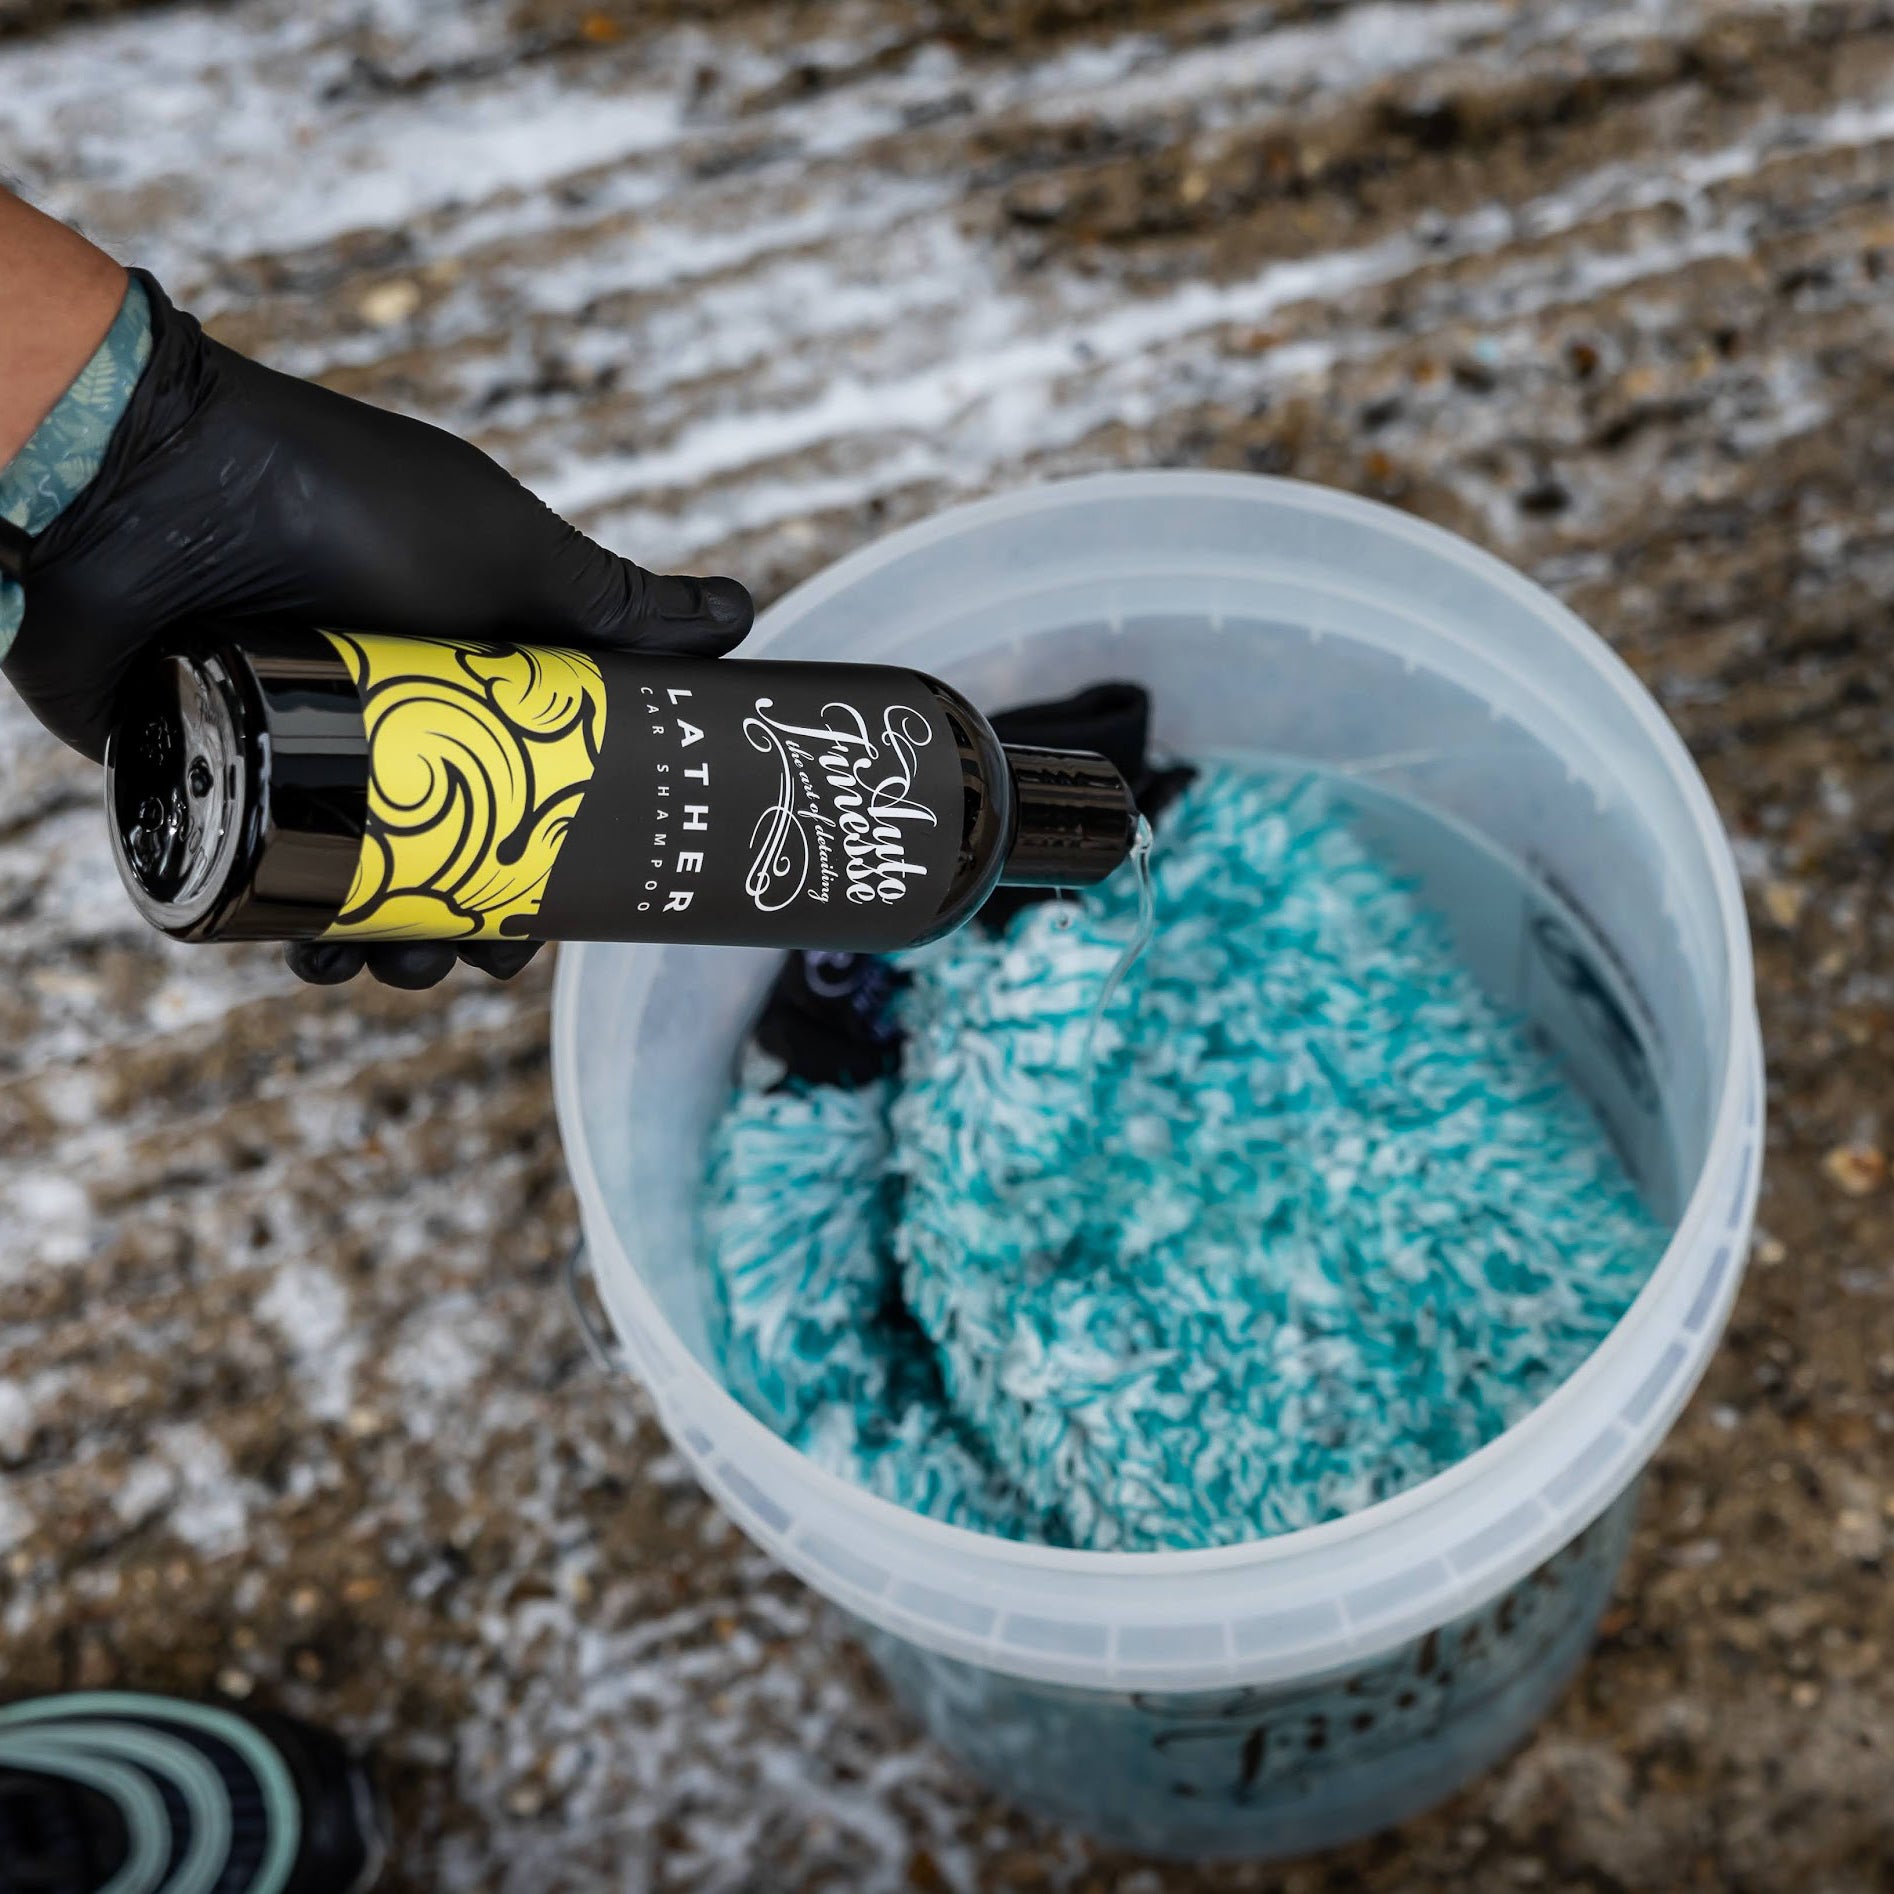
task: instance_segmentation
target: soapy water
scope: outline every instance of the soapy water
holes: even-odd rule
[[[1155,892],[1150,863],[1155,834],[1147,817],[1138,815],[1132,845],[1126,865],[1137,878],[1138,904],[1135,928],[1121,956],[1108,973],[1087,1022],[1078,1065],[1082,1096],[1095,1093],[1099,1030],[1122,985],[1150,945],[1155,931]],[[1384,771],[1422,768],[1452,754],[1437,748],[1388,752],[1323,772],[1336,780],[1371,782]],[[1052,922],[1055,931],[1067,933],[1076,925],[1079,911],[1063,889],[1055,897],[1057,904]]]
[[[1149,946],[1155,933],[1155,890],[1151,867],[1154,832],[1148,818],[1138,815],[1133,842],[1124,866],[1136,877],[1137,905],[1133,930],[1119,956],[1106,975],[1084,1025],[1076,1071],[1080,1096],[1088,1105],[1070,1129],[1088,1149],[1097,1142],[1096,1114],[1091,1108],[1098,1096],[1099,1031],[1122,986]],[[1068,935],[1076,924],[1079,911],[1060,890],[1050,924],[1054,932]]]
[[[1122,954],[1108,974],[1087,1022],[1081,1048],[1080,1069],[1085,1091],[1090,1094],[1096,1078],[1097,1035],[1102,1022],[1129,973],[1149,946],[1155,930],[1155,895],[1151,864],[1154,833],[1148,818],[1138,816],[1134,840],[1127,864],[1137,879],[1138,901],[1135,928]]]
[[[1584,1056],[1589,1019],[1538,971],[1529,946],[1551,903],[1510,864],[1469,854],[1464,835],[1398,799],[1205,759],[1149,859],[1070,910],[939,943],[907,963],[901,1069],[869,1086],[781,1085],[763,1070],[746,1079],[713,1136],[703,1204],[711,1325],[725,1381],[753,1412],[821,1463],[896,1503],[978,1531],[1097,1550],[1186,1549],[1299,1530],[1374,1503],[1474,1451],[1544,1397],[1611,1327],[1661,1249],[1658,1188],[1608,1153],[1661,1146],[1661,1116],[1613,1109],[1608,1061]],[[1451,893],[1452,928],[1423,910],[1428,886]],[[1556,1049],[1582,1084],[1570,1090],[1545,1056]]]
[[[1082,1092],[1088,1095],[1095,1089],[1098,1032],[1121,987],[1150,944],[1155,931],[1155,893],[1150,864],[1155,835],[1148,819],[1141,815],[1137,819],[1133,842],[1125,865],[1136,877],[1138,893],[1134,928],[1120,956],[1108,972],[1088,1016],[1081,1043],[1078,1067]],[[1076,924],[1079,912],[1062,889],[1055,897],[1057,903],[1050,924],[1056,933],[1069,933]]]

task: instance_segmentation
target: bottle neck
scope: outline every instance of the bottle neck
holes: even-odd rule
[[[1013,836],[1000,879],[1003,885],[1072,888],[1089,886],[1105,879],[1128,858],[1135,838],[1137,811],[1128,785],[1114,764],[1092,753],[1003,745],[1011,780],[1014,806]]]

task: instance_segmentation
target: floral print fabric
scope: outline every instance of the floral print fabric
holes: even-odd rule
[[[123,304],[99,347],[28,441],[0,471],[0,517],[36,536],[46,530],[98,474],[109,441],[150,356],[151,336],[148,302],[142,285],[130,279]],[[0,657],[4,657],[17,633],[24,613],[24,594],[18,582],[0,574]]]

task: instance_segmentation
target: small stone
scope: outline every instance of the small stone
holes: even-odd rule
[[[1756,1263],[1763,1268],[1775,1268],[1785,1261],[1788,1253],[1785,1245],[1767,1231],[1758,1229],[1753,1239],[1752,1254]]]
[[[1226,338],[1225,347],[1228,352],[1248,356],[1262,355],[1280,346],[1283,339],[1279,332],[1265,327],[1248,327],[1234,331]]]
[[[1824,1599],[1799,1596],[1784,1600],[1769,1607],[1764,1616],[1765,1626],[1773,1636],[1786,1644],[1798,1643],[1817,1629],[1828,1607]]]
[[[357,302],[358,311],[364,320],[377,327],[391,327],[408,320],[420,309],[423,294],[418,284],[408,279],[396,279],[376,285],[365,292]]]
[[[342,1591],[343,1600],[351,1604],[363,1604],[379,1596],[382,1588],[379,1579],[363,1576],[346,1581]]]
[[[1208,176],[1200,170],[1192,170],[1183,177],[1179,189],[1180,200],[1187,206],[1193,206],[1203,201],[1210,189]]]
[[[320,1682],[324,1674],[323,1666],[317,1653],[310,1650],[303,1650],[296,1653],[292,1660],[292,1667],[296,1675],[303,1680],[312,1683]]]
[[[346,1425],[350,1434],[358,1438],[366,1438],[380,1432],[385,1425],[382,1416],[371,1408],[355,1407],[348,1413]]]
[[[1838,1556],[1863,1562],[1877,1561],[1885,1551],[1886,1535],[1882,1519],[1866,1508],[1844,1507],[1836,1517],[1835,1545]]]
[[[619,22],[606,13],[592,10],[583,16],[579,24],[579,35],[587,44],[602,45],[617,43],[623,36],[623,29]]]
[[[237,1666],[227,1666],[216,1673],[216,1686],[222,1694],[236,1700],[246,1699],[254,1690],[254,1679],[246,1672]]]
[[[1803,1681],[1794,1685],[1790,1693],[1792,1703],[1799,1709],[1811,1709],[1819,1703],[1821,1696],[1820,1686],[1811,1681]]]
[[[1762,902],[1770,919],[1785,929],[1794,927],[1806,903],[1806,890],[1801,884],[1784,881],[1768,883],[1763,889]]]
[[[118,1668],[112,1652],[99,1638],[88,1636],[81,1640],[75,1681],[80,1689],[91,1690],[107,1688],[117,1680]]]
[[[1832,1183],[1851,1197],[1864,1197],[1873,1193],[1884,1183],[1887,1171],[1886,1155],[1876,1146],[1863,1141],[1831,1149],[1823,1159],[1822,1168]]]
[[[531,1818],[541,1813],[545,1806],[544,1792],[535,1785],[527,1784],[513,1791],[507,1796],[505,1806],[510,1814],[520,1818]]]
[[[924,1849],[918,1849],[910,1856],[906,1871],[906,1883],[909,1888],[919,1890],[921,1894],[947,1894],[948,1884],[933,1856]]]
[[[305,1585],[295,1588],[290,1597],[291,1612],[297,1617],[306,1618],[316,1615],[322,1604],[322,1594],[313,1586]]]

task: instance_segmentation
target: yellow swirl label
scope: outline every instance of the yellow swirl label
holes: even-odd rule
[[[349,667],[361,694],[370,760],[367,822],[350,896],[325,936],[365,939],[529,938],[554,864],[597,766],[606,720],[606,692],[598,664],[576,651],[326,632]]]

